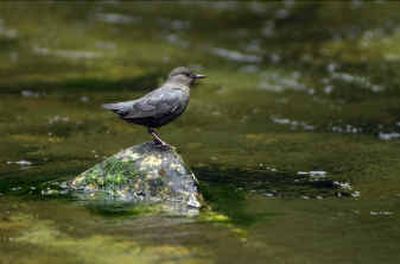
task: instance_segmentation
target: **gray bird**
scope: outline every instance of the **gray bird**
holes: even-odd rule
[[[165,125],[180,116],[185,110],[188,104],[190,95],[190,87],[194,84],[197,79],[205,78],[205,75],[195,74],[187,67],[177,67],[170,73],[165,83],[160,87],[138,99],[134,100],[107,104],[102,104],[103,108],[110,110],[118,114],[120,118],[128,122],[144,126],[148,128],[148,132],[152,135],[155,143],[164,146],[170,146],[162,140],[155,129]]]

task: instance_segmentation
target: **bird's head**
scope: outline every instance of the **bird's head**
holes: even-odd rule
[[[191,86],[197,79],[201,79],[206,77],[205,75],[197,74],[196,74],[191,70],[186,67],[182,66],[176,68],[171,71],[168,77],[168,82],[173,82],[184,85],[189,86]]]

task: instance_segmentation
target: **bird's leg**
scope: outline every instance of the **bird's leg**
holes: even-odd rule
[[[169,144],[168,144],[161,139],[157,131],[153,128],[149,127],[148,130],[148,131],[152,136],[155,143],[160,145],[163,146],[169,146]]]

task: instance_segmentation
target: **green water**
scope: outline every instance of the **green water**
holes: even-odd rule
[[[2,2],[0,7],[0,263],[399,263],[400,225],[400,25],[400,4],[388,2],[301,2],[287,1],[272,3],[203,2],[199,3],[68,3],[46,4],[22,2]],[[176,147],[199,179],[203,194],[212,211],[193,217],[155,215],[137,208],[118,205],[90,206],[66,198],[50,199],[37,193],[40,185],[48,181],[70,179],[120,149],[149,140],[144,128],[126,124],[100,108],[100,104],[140,96],[160,84],[170,69],[180,65],[191,65],[209,77],[193,89],[189,108],[179,120],[161,129],[162,138]]]

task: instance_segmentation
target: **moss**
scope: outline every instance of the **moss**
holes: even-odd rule
[[[226,215],[208,209],[203,211],[202,211],[200,215],[198,217],[198,221],[208,223],[210,223],[223,226],[239,237],[240,237],[241,241],[246,241],[247,239],[247,231],[242,226],[235,224],[235,223],[231,218]]]
[[[77,186],[85,186],[89,185],[94,187],[96,189],[105,189],[112,190],[116,191],[129,184],[132,184],[133,182],[139,175],[136,170],[134,163],[127,161],[123,161],[114,157],[112,157],[99,164],[85,172],[81,175],[74,181]]]

